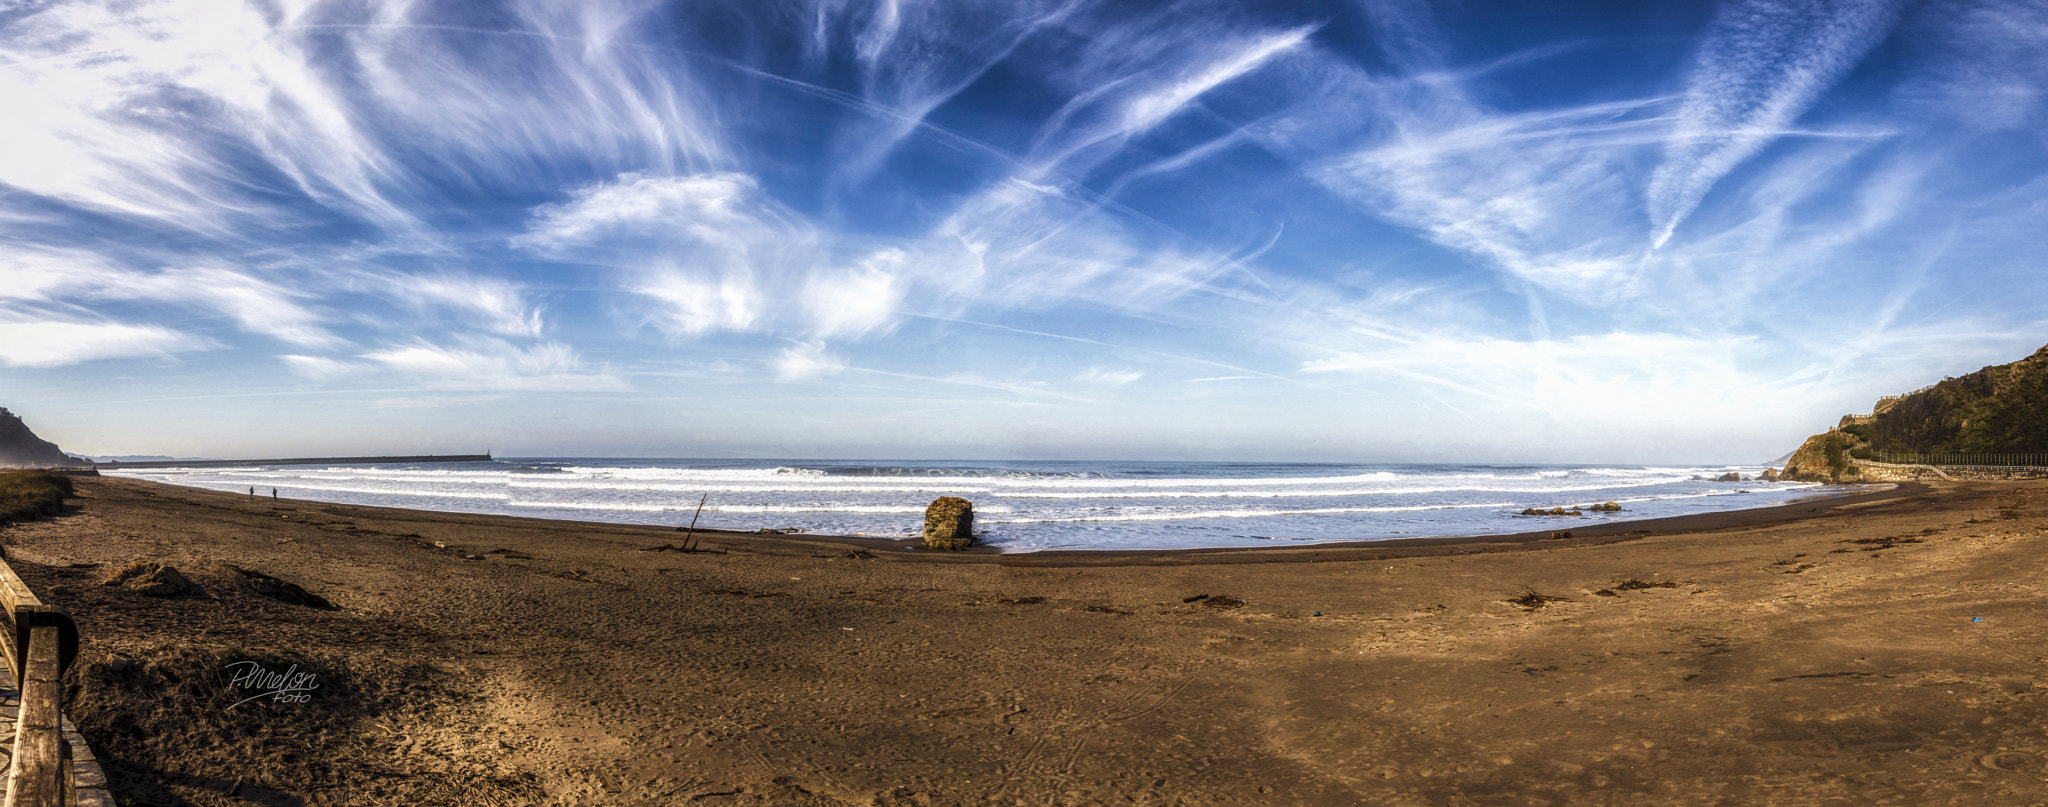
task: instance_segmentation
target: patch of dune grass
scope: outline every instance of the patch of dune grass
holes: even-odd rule
[[[63,499],[73,493],[73,480],[65,475],[39,471],[0,472],[0,526],[60,513]]]

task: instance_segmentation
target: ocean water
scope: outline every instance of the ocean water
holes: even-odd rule
[[[1828,492],[1813,484],[1705,481],[1731,471],[1752,477],[1762,466],[1542,466],[1143,462],[952,462],[654,459],[533,459],[472,463],[133,469],[107,474],[231,492],[276,490],[285,498],[445,511],[676,526],[687,525],[702,500],[701,527],[745,531],[794,528],[813,533],[905,538],[919,535],[924,508],[937,496],[960,496],[974,503],[978,535],[1006,551],[1206,548],[1513,533],[1587,524],[1769,506]],[[1570,518],[1519,516],[1521,509],[1606,503],[1622,504],[1623,512]]]

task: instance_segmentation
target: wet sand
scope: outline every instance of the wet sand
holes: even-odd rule
[[[701,533],[703,552],[657,551],[683,542],[675,530],[266,500],[115,478],[85,479],[68,515],[2,531],[12,566],[80,623],[87,647],[71,677],[72,710],[123,796],[142,804],[988,805],[1171,804],[1379,805],[2038,804],[2048,801],[2043,585],[2048,526],[2042,483],[1940,483],[1756,511],[1588,528],[1570,519],[1542,519],[1528,536],[1219,552],[939,554],[857,539]],[[228,652],[306,661],[333,679],[322,697],[209,717],[242,695],[201,671]],[[206,594],[159,600],[98,582],[135,559],[187,569]],[[329,599],[335,611],[278,603],[239,588],[220,562],[275,575]]]

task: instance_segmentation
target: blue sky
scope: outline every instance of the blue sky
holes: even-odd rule
[[[759,2],[0,1],[0,401],[73,453],[222,456],[495,451],[509,455],[1585,462],[1761,462],[1884,395],[2030,353],[2048,338],[2048,7],[2036,2],[1465,3]]]

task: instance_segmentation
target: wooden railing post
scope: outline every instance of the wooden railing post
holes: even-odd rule
[[[20,696],[13,759],[9,769],[5,807],[62,807],[65,802],[65,785],[69,778],[65,769],[60,729],[59,630],[53,626],[32,627],[24,666],[26,673],[20,680]]]
[[[65,807],[70,798],[71,762],[61,730],[61,677],[76,657],[79,647],[78,629],[67,611],[43,603],[5,562],[0,562],[0,612],[12,618],[13,630],[1,644],[19,690],[14,748],[7,773],[4,807]]]

